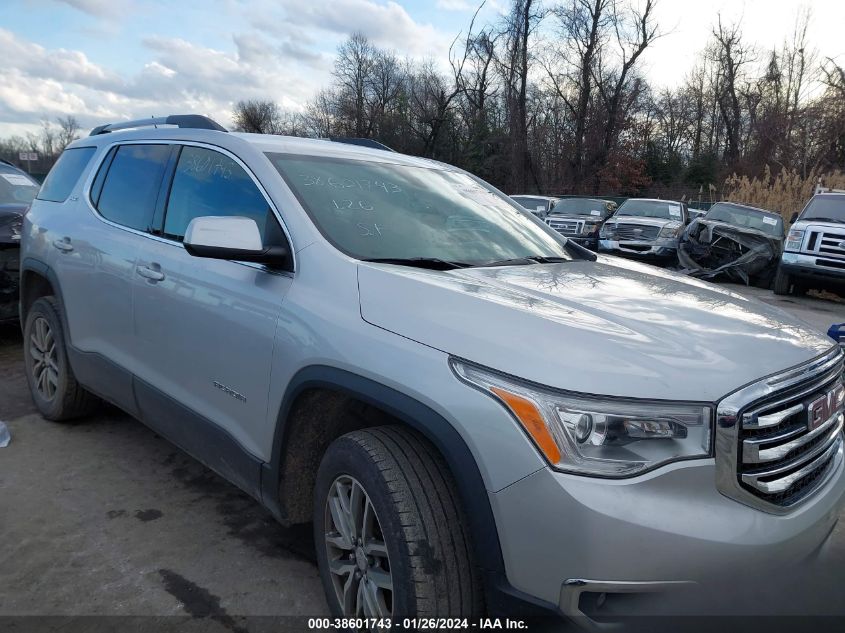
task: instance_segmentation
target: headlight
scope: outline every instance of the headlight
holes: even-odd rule
[[[594,235],[598,233],[600,228],[599,224],[591,224],[585,222],[582,231],[582,235]]]
[[[559,470],[576,474],[609,477],[633,476],[667,463],[684,459],[708,457],[711,453],[711,409],[701,404],[646,401],[562,393],[535,386],[458,361],[452,360],[453,369],[460,378],[500,401],[521,425],[553,467]]]
[[[785,247],[785,250],[790,251],[800,251],[804,236],[804,229],[791,229],[788,234]]]
[[[602,238],[608,238],[612,237],[614,233],[615,225],[603,224],[599,232],[599,236]]]
[[[683,226],[675,226],[669,225],[664,227],[659,231],[658,237],[662,238],[675,237],[679,235]]]

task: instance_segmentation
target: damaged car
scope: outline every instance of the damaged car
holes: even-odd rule
[[[0,160],[0,323],[18,319],[18,297],[21,232],[23,213],[35,196],[39,188],[39,184],[27,174],[7,161]]]
[[[611,217],[616,209],[616,203],[607,200],[587,198],[565,198],[556,203],[545,219],[546,223],[557,232],[592,250],[597,250],[598,246],[599,232],[606,220]]]
[[[705,215],[692,221],[679,240],[678,251],[679,265],[682,271],[694,277],[710,280],[719,277],[742,283],[768,287],[773,279],[783,248],[784,238],[784,222],[780,214],[749,206],[731,202],[718,202]]]

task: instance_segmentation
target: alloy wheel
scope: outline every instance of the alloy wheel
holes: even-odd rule
[[[29,352],[32,359],[32,372],[35,388],[44,399],[49,401],[53,399],[58,387],[59,370],[58,365],[56,343],[49,322],[43,317],[38,317],[33,323],[30,341]]]
[[[393,583],[390,563],[380,522],[368,494],[356,479],[347,475],[341,475],[335,479],[330,488],[325,509],[325,543],[332,582],[344,615],[348,617],[382,618],[391,617],[393,609]]]

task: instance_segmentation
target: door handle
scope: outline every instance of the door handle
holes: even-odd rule
[[[160,266],[152,263],[150,267],[144,266],[139,266],[135,269],[139,275],[153,282],[163,281],[165,278],[165,274],[160,270]]]
[[[63,252],[71,252],[74,248],[69,237],[64,237],[62,240],[53,240],[53,246],[57,249]]]

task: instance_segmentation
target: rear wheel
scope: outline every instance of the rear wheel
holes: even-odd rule
[[[321,577],[331,611],[337,617],[473,617],[481,614],[483,602],[478,574],[472,563],[472,555],[455,488],[445,463],[430,443],[413,431],[399,426],[385,426],[350,433],[335,440],[324,455],[318,473],[315,494],[315,540]]]
[[[97,398],[85,390],[76,380],[67,358],[64,335],[55,298],[51,297],[44,297],[35,301],[28,311],[24,329],[24,352],[27,378],[33,402],[43,417],[55,421],[61,421],[83,416],[92,412],[99,402]]]

